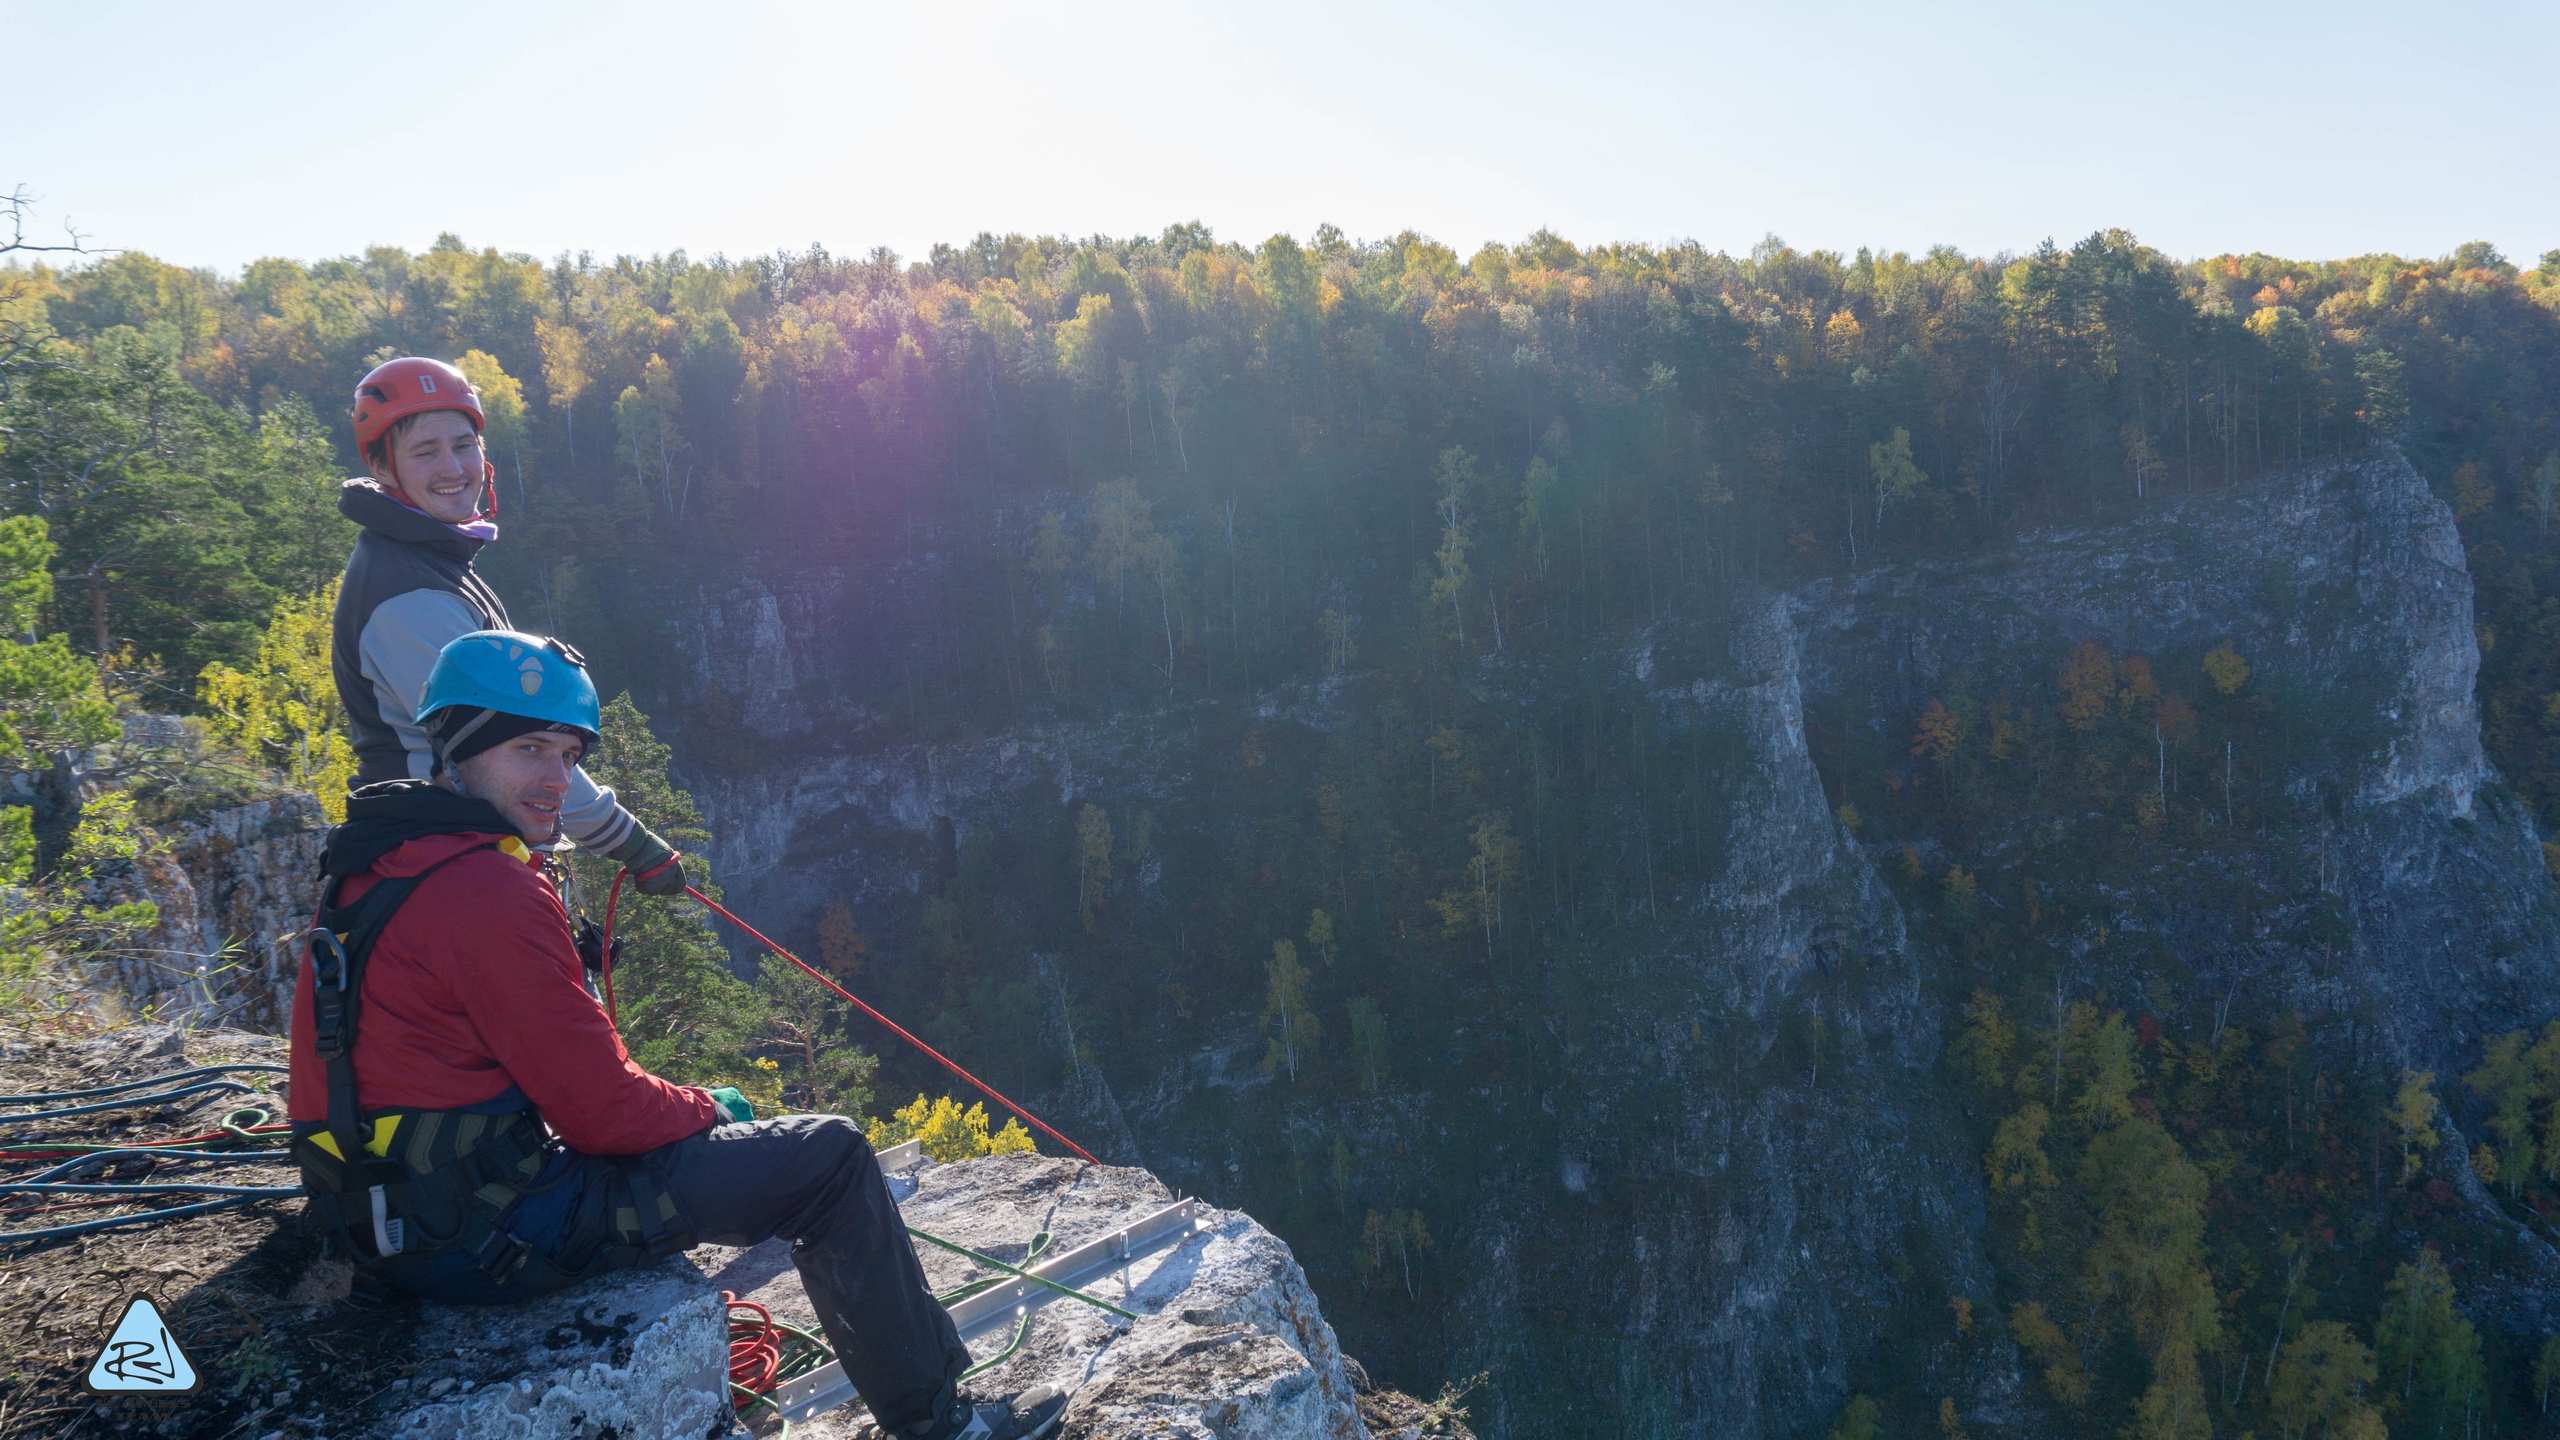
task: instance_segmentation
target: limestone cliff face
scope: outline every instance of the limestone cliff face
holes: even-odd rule
[[[163,827],[151,849],[105,884],[110,899],[148,898],[159,907],[159,923],[110,964],[114,986],[128,1002],[165,1020],[281,1033],[289,1020],[300,957],[296,939],[307,930],[318,899],[318,861],[328,822],[314,797],[291,792],[274,798],[216,810]]]
[[[2407,1064],[2448,1074],[2469,1061],[2484,1029],[2508,1029],[2553,1005],[2560,897],[2545,874],[2531,817],[2499,791],[2482,753],[2473,696],[2479,660],[2468,575],[2451,514],[2406,464],[2392,455],[2181,505],[2125,528],[2034,535],[1982,561],[1896,570],[1806,588],[1780,603],[1803,642],[1805,695],[1858,724],[1911,714],[1958,672],[1984,681],[2052,666],[2077,641],[2094,637],[2121,651],[2188,654],[2227,641],[2250,659],[2250,684],[2276,696],[2297,740],[2277,779],[2290,796],[2326,801],[2329,826],[2308,836],[2317,885],[2352,910],[2354,954],[2319,965],[2222,926],[2227,917],[2176,902],[2177,869],[2163,869],[2155,893],[2127,898],[2128,920],[2169,926],[2216,988],[2254,986],[2256,998],[2321,1011],[2364,1001],[2390,1020],[2389,1042]]]
[[[2450,1078],[2475,1065],[2485,1035],[2540,1023],[2560,1010],[2560,905],[2530,812],[2502,789],[2483,755],[2473,690],[2479,662],[2469,579],[2453,515],[2404,461],[2389,452],[2366,463],[2328,468],[2177,506],[2127,527],[2039,534],[1977,561],[1894,570],[1806,588],[1779,605],[1803,639],[1806,700],[1850,726],[1901,722],[1958,675],[1980,685],[2051,669],[2073,644],[2094,637],[2118,651],[2192,655],[2227,641],[2246,657],[2288,740],[2267,781],[2323,817],[2309,826],[2260,831],[2248,860],[2167,855],[2117,900],[2116,928],[2155,935],[2186,963],[2195,989],[2258,1014],[2280,1009],[2365,1016],[2358,1058]],[[2501,1240],[2507,1262],[2465,1302],[2536,1335],[2560,1317],[2560,1252],[2520,1227]],[[2078,981],[2142,999],[2147,979],[2084,947]],[[2285,938],[2315,900],[2332,902],[2349,921],[2342,946]],[[2254,915],[2204,897],[2229,894],[2234,863],[2279,900]],[[2483,1202],[2481,1224],[2507,1228]]]
[[[1477,1421],[1490,1434],[1558,1436],[1600,1425],[1741,1435],[1813,1432],[1853,1388],[1897,1383],[1960,1396],[1967,1415],[2031,1427],[2036,1402],[2001,1345],[1958,1347],[1943,1320],[1950,1299],[1991,1300],[1979,1166],[1937,1056],[1958,995],[1831,801],[1807,725],[1898,727],[1952,676],[2049,680],[2078,642],[2167,655],[2233,642],[2290,728],[2273,783],[2325,819],[2298,832],[2260,835],[2252,861],[2171,858],[2120,899],[2119,928],[2156,934],[2187,962],[2194,991],[2259,1009],[2351,1010],[2378,1017],[2357,1043],[2393,1063],[2457,1074],[2485,1032],[2539,1022],[2560,1004],[2554,891],[2529,817],[2500,791],[2479,749],[2469,580],[2449,513],[2395,455],[2178,504],[2132,526],[2040,534],[1963,562],[1883,569],[1766,599],[1710,674],[1678,688],[1654,680],[1650,635],[1623,637],[1618,682],[1646,693],[1663,724],[1732,759],[1711,820],[1722,858],[1710,881],[1630,900],[1650,939],[1607,955],[1561,954],[1518,1014],[1561,1046],[1563,1077],[1525,1089],[1477,1082],[1455,1061],[1434,1085],[1321,1108],[1266,1093],[1254,1014],[1202,1014],[1181,1027],[1189,1042],[1078,1059],[1054,1022],[1040,1032],[1068,1079],[1044,1102],[1175,1184],[1229,1199],[1286,1192],[1289,1146],[1332,1135],[1464,1212],[1436,1263],[1464,1278],[1455,1315],[1423,1333],[1336,1305],[1351,1348],[1443,1375],[1494,1372]],[[1232,756],[1201,747],[1201,716],[1175,709],[919,744],[895,743],[842,691],[890,603],[827,571],[704,593],[684,624],[725,649],[663,679],[666,714],[720,717],[724,746],[763,745],[754,763],[711,765],[677,720],[673,738],[719,835],[718,869],[746,910],[806,934],[828,901],[895,907],[937,884],[954,835],[1024,824],[1090,798],[1154,805],[1174,874],[1186,849],[1218,843]],[[2234,862],[2311,876],[2352,918],[2345,944],[2306,948],[2274,916],[2187,903]],[[1345,723],[1329,685],[1269,694],[1255,722],[1322,735]],[[2549,1307],[2549,1252],[2520,1242],[2518,1278],[2498,1304],[2527,1317]],[[2092,952],[2074,983],[2123,997],[2143,983]],[[1400,1036],[1432,1054],[1468,1055],[1468,1036]]]

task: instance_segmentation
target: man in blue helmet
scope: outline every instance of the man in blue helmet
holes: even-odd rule
[[[360,785],[429,777],[434,763],[431,739],[412,711],[441,647],[466,632],[511,628],[504,605],[472,567],[479,550],[497,537],[492,467],[483,450],[483,408],[464,373],[433,358],[401,357],[376,366],[357,387],[350,417],[370,474],[343,483],[337,508],[364,528],[342,578],[333,619],[333,670],[342,705],[350,717]],[[684,872],[673,848],[621,806],[612,790],[597,785],[580,770],[560,803],[560,831],[578,845],[629,866],[643,894],[680,895]]]
[[[578,655],[561,643],[510,631],[478,631],[445,645],[425,685],[417,719],[434,740],[434,777],[359,787],[323,850],[324,898],[298,984],[291,1039],[293,1147],[315,1215],[361,1268],[391,1284],[453,1304],[506,1302],[708,1243],[745,1246],[783,1235],[840,1364],[887,1435],[925,1440],[1020,1440],[1043,1433],[1064,1410],[1065,1396],[1045,1385],[1005,1403],[973,1404],[958,1388],[970,1358],[928,1286],[862,1128],[845,1116],[797,1115],[758,1121],[736,1090],[678,1086],[638,1068],[591,991],[564,906],[536,848],[556,838],[580,758],[597,739],[598,701]]]

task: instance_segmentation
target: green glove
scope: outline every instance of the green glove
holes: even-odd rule
[[[636,819],[630,834],[620,844],[604,853],[604,858],[617,862],[629,871],[636,889],[643,894],[659,897],[682,895],[687,887],[687,879],[677,851],[665,840]]]
[[[729,1086],[709,1088],[706,1093],[723,1109],[733,1123],[751,1123],[755,1118],[752,1106],[737,1088]]]

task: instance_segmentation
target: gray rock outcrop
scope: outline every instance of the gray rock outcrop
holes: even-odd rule
[[[1331,1326],[1288,1247],[1246,1214],[1210,1210],[1194,1235],[1091,1287],[1093,1293],[1140,1315],[1133,1323],[1065,1299],[1035,1310],[1019,1351],[971,1383],[980,1394],[1004,1397],[1047,1382],[1073,1392],[1060,1435],[1085,1440],[1365,1440],[1349,1374]],[[925,1167],[892,1181],[903,1190],[902,1209],[910,1225],[1016,1265],[1037,1235],[1051,1236],[1050,1254],[1065,1252],[1160,1210],[1175,1197],[1145,1171],[1021,1154]],[[714,1284],[769,1307],[777,1318],[814,1329],[815,1320],[782,1241],[745,1251],[701,1252]],[[917,1244],[930,1282],[937,1293],[999,1274],[930,1244]],[[793,1430],[814,1440],[864,1433],[855,1412],[835,1410]],[[1008,1325],[973,1346],[981,1360],[994,1357],[1014,1338]]]
[[[158,844],[104,884],[110,899],[148,899],[159,907],[159,922],[108,965],[116,988],[130,1005],[163,1020],[281,1033],[286,1028],[301,956],[295,940],[307,929],[318,900],[317,865],[328,822],[314,796],[288,793],[176,821],[157,833]]]
[[[408,1440],[700,1440],[730,1431],[726,1313],[719,1294],[692,1265],[677,1259],[653,1270],[615,1274],[526,1305],[478,1308],[431,1307],[417,1334],[418,1370],[397,1382],[377,1404],[368,1428],[373,1435]]]
[[[1313,1292],[1284,1242],[1238,1211],[1208,1211],[1190,1235],[1087,1288],[1140,1317],[1133,1323],[1064,1299],[1031,1312],[1021,1348],[971,1384],[980,1396],[1007,1396],[1046,1382],[1073,1391],[1061,1434],[1095,1440],[1366,1440],[1348,1367]],[[653,1270],[611,1276],[530,1303],[498,1308],[426,1306],[411,1347],[417,1367],[372,1402],[363,1432],[403,1440],[683,1440],[732,1433],[724,1290],[766,1306],[777,1318],[813,1331],[819,1327],[781,1239],[747,1250],[705,1246]],[[892,1179],[909,1224],[1015,1264],[1044,1231],[1059,1254],[1164,1208],[1174,1197],[1147,1172],[1020,1154],[939,1167],[928,1162]],[[937,1293],[998,1273],[921,1241],[916,1248]],[[792,1429],[807,1440],[874,1434],[859,1404],[824,1412]],[[1003,1324],[973,1346],[982,1360],[1002,1352],[1014,1334]],[[761,1410],[738,1417],[771,1429]]]

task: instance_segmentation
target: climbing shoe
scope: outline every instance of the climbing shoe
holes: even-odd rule
[[[927,1433],[935,1440],[1041,1440],[1055,1429],[1068,1401],[1068,1394],[1054,1386],[1040,1385],[1004,1401],[955,1405],[953,1414]]]

